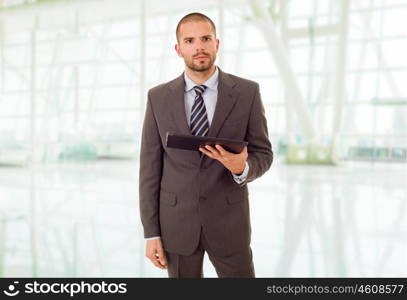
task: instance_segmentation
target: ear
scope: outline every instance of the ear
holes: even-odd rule
[[[179,44],[175,44],[174,49],[175,47],[175,50],[180,58],[181,56],[182,58],[182,53],[181,55]]]
[[[216,49],[218,52],[220,40],[218,39],[216,39]]]

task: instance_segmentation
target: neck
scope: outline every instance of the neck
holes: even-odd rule
[[[190,69],[190,68],[186,66],[185,71],[189,78],[197,84],[200,85],[207,81],[213,74],[215,72],[216,68],[215,64],[214,66],[213,64],[212,67],[206,71],[200,72],[194,71]]]

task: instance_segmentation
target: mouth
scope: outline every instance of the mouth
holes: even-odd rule
[[[209,57],[205,56],[197,56],[199,57],[195,57],[195,59],[206,59]]]

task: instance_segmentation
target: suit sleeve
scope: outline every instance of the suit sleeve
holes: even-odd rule
[[[266,120],[264,107],[261,100],[259,86],[256,82],[254,98],[252,104],[248,125],[246,136],[246,141],[248,141],[248,157],[247,162],[249,166],[249,171],[246,180],[240,185],[242,186],[262,176],[271,166],[273,159],[272,147],[268,135],[267,120]]]
[[[157,125],[156,119],[155,119],[149,91],[147,105],[142,130],[140,154],[139,185],[139,201],[141,221],[144,229],[144,238],[160,236],[159,213],[159,207],[160,185],[162,175],[163,153],[163,148]]]

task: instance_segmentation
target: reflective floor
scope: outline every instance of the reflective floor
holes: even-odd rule
[[[407,276],[407,177],[405,164],[389,163],[361,163],[345,162],[339,166],[290,166],[276,160],[270,171],[261,178],[249,184],[250,203],[252,222],[252,246],[257,277],[365,277]],[[106,160],[86,163],[69,163],[28,168],[0,167],[0,277],[34,276],[43,277],[166,277],[167,273],[152,266],[144,256],[144,244],[138,210],[138,162],[132,161]],[[216,277],[216,273],[206,256],[203,270],[206,277]]]

